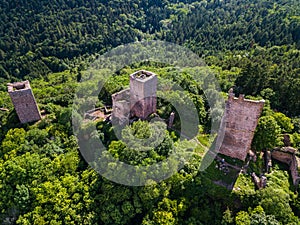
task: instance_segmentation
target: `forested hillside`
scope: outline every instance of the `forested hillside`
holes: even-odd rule
[[[284,145],[283,135],[290,137],[290,146],[296,149],[296,155],[300,156],[300,45],[300,1],[286,0],[130,0],[125,1],[117,0],[33,0],[17,1],[1,0],[0,8],[0,224],[169,224],[235,224],[240,225],[273,224],[300,224],[300,206],[299,187],[294,187],[287,165],[273,160],[271,173],[267,173],[267,188],[257,190],[251,179],[251,173],[263,174],[266,166],[262,153]],[[161,182],[147,181],[148,186],[132,187],[115,183],[101,176],[86,163],[81,154],[72,127],[72,113],[77,116],[73,106],[74,93],[90,64],[102,54],[120,45],[143,40],[162,40],[185,46],[203,58],[211,71],[216,75],[225,97],[231,86],[237,94],[241,93],[252,99],[265,99],[266,103],[256,131],[252,147],[258,160],[249,163],[248,171],[239,175],[232,170],[225,173],[219,169],[220,163],[217,159],[204,171],[200,171],[201,161],[210,144],[209,137],[212,114],[200,84],[192,80],[193,68],[186,68],[179,73],[176,67],[155,62],[143,62],[125,67],[113,74],[98,97],[96,108],[111,104],[111,94],[128,87],[130,74],[139,69],[145,69],[157,73],[160,80],[167,78],[180,85],[196,106],[200,123],[199,130],[194,142],[180,139],[176,129],[180,129],[180,121],[174,120],[175,130],[165,129],[165,138],[159,146],[151,148],[148,152],[136,150],[145,147],[135,142],[135,137],[143,138],[151,134],[151,125],[146,121],[139,121],[123,129],[128,141],[135,144],[135,148],[128,146],[116,138],[111,124],[102,119],[85,123],[83,129],[87,131],[96,126],[97,132],[91,138],[100,138],[106,149],[102,156],[110,155],[137,168],[165,160],[175,149],[180,153],[188,152],[193,155],[175,175]],[[7,92],[6,83],[29,79],[40,110],[44,113],[42,120],[35,123],[21,124]],[[165,120],[175,108],[169,103],[159,98],[157,114]],[[186,100],[176,91],[172,93],[159,93],[184,104]],[[244,162],[224,158],[240,169]],[[229,190],[227,185],[235,181],[234,188]],[[109,170],[120,169],[110,163]],[[176,168],[175,164],[167,165]]]
[[[276,101],[280,104],[273,103],[275,108],[294,116],[299,114],[299,105],[295,105],[300,96],[297,94],[292,96],[291,93],[298,93],[294,88],[298,86],[299,62],[300,26],[299,5],[296,1],[285,0],[275,1],[179,1],[137,1],[23,1],[17,2],[2,1],[0,9],[1,18],[0,33],[0,77],[8,79],[40,77],[52,72],[58,72],[74,68],[83,68],[89,54],[100,54],[118,45],[135,41],[155,38],[186,45],[192,50],[199,54],[208,56],[213,55],[219,58],[218,65],[227,70],[237,67],[243,70],[252,70],[251,80],[265,80],[250,87],[242,72],[237,84],[244,93],[256,95],[265,88],[272,88],[276,93]],[[231,59],[225,58],[231,50]],[[291,79],[295,86],[290,88]],[[281,77],[282,81],[278,82],[277,77]],[[275,82],[267,82],[275,78]],[[264,68],[262,73],[259,68]]]

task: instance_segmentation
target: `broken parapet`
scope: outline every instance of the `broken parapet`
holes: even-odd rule
[[[255,101],[253,100],[245,99],[244,95],[240,95],[239,98],[233,97],[235,96],[232,89],[230,89],[228,99],[226,103],[225,112],[222,119],[222,124],[219,132],[221,133],[224,132],[224,139],[222,140],[217,139],[217,148],[219,148],[219,153],[226,155],[230,157],[239,159],[243,161],[245,160],[248,152],[249,152],[256,127],[264,105],[264,100]]]
[[[271,168],[272,168],[272,165],[271,152],[266,150],[265,152],[264,150],[264,154],[265,168],[265,172],[268,173],[269,173]]]
[[[172,111],[169,117],[168,124],[168,128],[170,128],[174,125],[173,124],[175,117],[175,113],[173,112]]]
[[[146,119],[149,115],[156,112],[157,100],[157,94],[156,96],[157,88],[157,75],[151,72],[143,70],[140,70],[130,75],[130,100],[131,116],[133,117],[135,116],[142,119]]]
[[[251,160],[254,162],[256,162],[257,158],[256,154],[254,154],[256,153],[251,150],[249,150],[250,161]]]
[[[295,149],[291,147],[284,147],[282,148],[277,148],[272,150],[271,155],[272,158],[288,165],[290,170],[293,182],[293,183],[296,187],[299,183],[300,179],[299,175],[300,161],[298,157],[296,155],[296,149]]]
[[[15,108],[17,114],[21,123],[25,123],[37,121],[41,119],[41,115],[39,110],[28,80],[27,80],[22,82],[8,83],[7,85],[9,94]]]
[[[251,175],[251,176],[256,187],[260,190],[266,187],[267,183],[267,179],[263,174],[260,179],[254,172]]]

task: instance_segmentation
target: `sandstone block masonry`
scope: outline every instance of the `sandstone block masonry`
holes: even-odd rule
[[[113,121],[115,119],[119,120],[120,125],[128,122],[129,118],[136,117],[143,119],[145,119],[151,114],[156,112],[157,98],[156,94],[157,90],[157,75],[151,72],[143,70],[140,70],[130,75],[130,88],[121,91],[112,95],[113,108],[112,117]]]
[[[25,123],[37,121],[41,119],[41,116],[38,107],[28,80],[22,82],[8,83],[7,85],[9,94],[15,108],[17,114],[21,123]]]
[[[117,119],[118,120],[120,124],[128,124],[130,116],[130,91],[129,89],[125,89],[112,95],[113,109],[112,114],[112,118],[113,120]]]
[[[264,100],[257,101],[246,99],[244,99],[244,95],[241,95],[236,99],[232,89],[229,92],[229,96],[226,103],[225,112],[222,120],[222,124],[220,132],[224,132],[224,139],[220,145],[219,153],[223,154],[230,157],[239,159],[244,161],[250,149],[255,130],[264,105]]]
[[[153,73],[148,71],[142,70],[134,73],[130,75],[130,100],[131,112],[131,116],[135,116],[139,118],[145,119],[151,114],[155,112],[156,112],[156,105],[157,101],[156,97],[157,85],[157,78],[156,74]]]

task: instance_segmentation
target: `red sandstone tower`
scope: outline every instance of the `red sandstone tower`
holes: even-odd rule
[[[37,121],[41,119],[41,116],[36,102],[28,80],[21,82],[9,83],[7,84],[8,88],[8,92],[12,101],[18,116],[21,123],[25,123]]]
[[[123,90],[112,95],[113,109],[112,116],[112,120],[118,120],[120,124],[128,124],[130,118],[137,117],[142,119],[146,119],[150,115],[156,112],[157,98],[156,100],[157,84],[157,75],[151,72],[143,70],[140,70],[130,75],[130,88]]]
[[[130,75],[130,100],[131,116],[135,116],[139,118],[145,119],[146,118],[151,114],[156,112],[156,106],[157,102],[156,98],[157,84],[157,75],[149,71],[141,70]]]

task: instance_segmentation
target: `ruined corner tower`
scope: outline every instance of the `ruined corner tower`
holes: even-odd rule
[[[8,92],[15,108],[17,114],[21,123],[25,123],[37,121],[41,119],[41,116],[36,102],[28,80],[21,82],[9,83],[7,84],[8,88]]]
[[[145,119],[146,118],[151,114],[155,112],[156,112],[156,106],[157,102],[156,98],[157,84],[157,75],[149,71],[141,70],[130,75],[130,99],[131,117],[135,116],[139,118]]]
[[[218,145],[220,146],[219,153],[230,157],[239,159],[243,161],[246,159],[247,154],[250,149],[255,130],[264,105],[264,100],[254,101],[255,100],[244,99],[244,95],[240,95],[237,99],[235,96],[232,89],[230,89],[228,99],[226,103],[225,112],[222,120],[222,124],[220,132],[224,132],[224,137],[223,141],[217,140]]]

